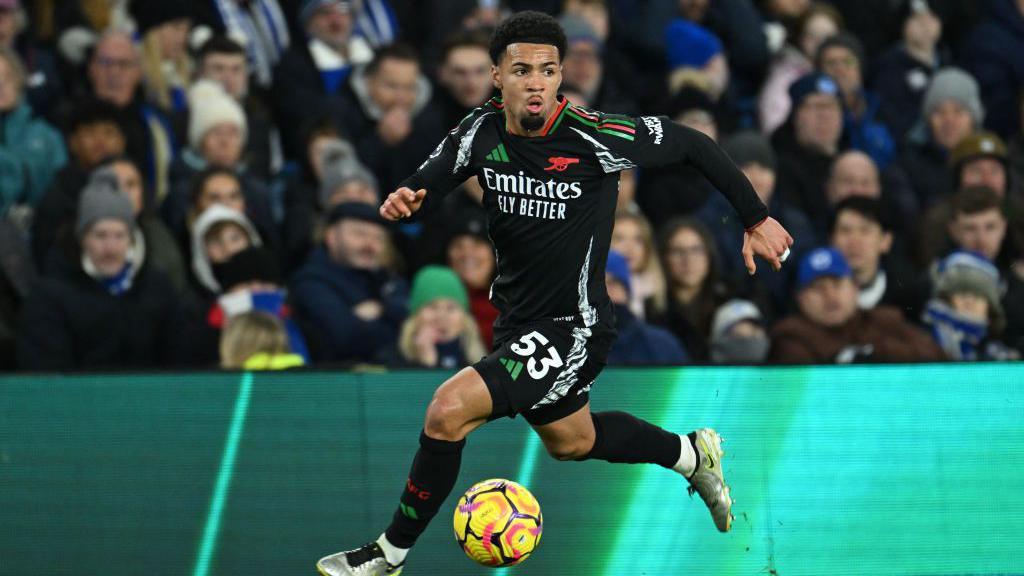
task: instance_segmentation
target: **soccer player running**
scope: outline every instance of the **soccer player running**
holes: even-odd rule
[[[440,385],[429,404],[417,451],[391,523],[375,542],[322,558],[317,565],[323,576],[400,574],[407,554],[455,486],[467,435],[490,420],[521,414],[539,435],[550,455],[560,460],[598,459],[618,463],[653,463],[680,473],[706,504],[719,531],[730,530],[732,498],[722,475],[720,436],[708,427],[680,436],[623,412],[590,412],[588,391],[603,367],[615,336],[613,311],[604,283],[620,170],[683,162],[696,167],[730,200],[746,227],[742,252],[749,272],[755,272],[755,253],[779,268],[793,239],[768,213],[743,174],[708,137],[660,117],[631,118],[580,108],[558,95],[566,38],[556,19],[538,12],[520,12],[499,24],[490,44],[493,83],[502,94],[473,111],[452,130],[414,174],[389,195],[379,210],[384,219],[395,221],[410,217],[475,174],[483,188],[489,234],[497,251],[497,274],[490,297],[501,313],[495,324],[494,352]]]

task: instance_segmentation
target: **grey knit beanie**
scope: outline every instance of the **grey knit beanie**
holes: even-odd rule
[[[111,170],[100,170],[93,174],[80,196],[75,231],[76,237],[80,238],[85,235],[91,225],[97,221],[105,219],[117,219],[126,223],[132,229],[134,225],[134,212],[132,202],[120,189],[116,174]]]
[[[326,207],[332,194],[340,188],[353,181],[360,181],[365,183],[376,191],[378,190],[377,180],[373,174],[358,158],[354,149],[350,143],[339,139],[326,143],[320,153],[322,173],[319,198],[321,207]]]
[[[980,127],[984,119],[984,111],[977,82],[970,74],[958,68],[950,67],[941,70],[935,74],[924,96],[922,108],[924,118],[927,119],[941,103],[952,100],[962,104],[970,113],[974,119],[976,127]]]

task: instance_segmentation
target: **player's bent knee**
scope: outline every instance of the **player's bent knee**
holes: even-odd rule
[[[463,403],[458,399],[448,394],[438,393],[434,397],[428,408],[426,416],[424,430],[428,436],[439,440],[454,441],[460,441],[465,435],[464,429],[466,422]]]
[[[546,447],[549,454],[557,460],[562,461],[578,460],[583,458],[589,454],[593,446],[593,441],[589,442],[583,442],[561,443],[550,445]]]

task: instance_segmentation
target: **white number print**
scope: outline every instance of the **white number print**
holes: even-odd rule
[[[543,378],[551,368],[560,368],[564,363],[554,346],[547,346],[547,357],[543,357],[538,361],[533,356],[537,350],[537,345],[548,345],[548,339],[538,332],[534,331],[521,337],[519,343],[511,344],[510,349],[516,354],[529,358],[526,365],[529,374],[534,380]]]

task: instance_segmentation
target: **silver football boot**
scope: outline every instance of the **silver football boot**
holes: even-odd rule
[[[324,557],[318,561],[317,568],[321,575],[326,576],[398,576],[403,569],[404,561],[396,566],[388,563],[383,551],[376,542],[371,542],[357,549],[340,552]]]
[[[722,439],[713,429],[705,428],[696,431],[696,441],[698,466],[696,471],[688,480],[690,484],[688,491],[691,496],[696,492],[702,499],[709,509],[717,529],[722,532],[726,532],[730,530],[733,519],[731,508],[733,503],[730,493],[730,488],[725,482],[723,474],[722,459],[725,453],[721,447]]]

